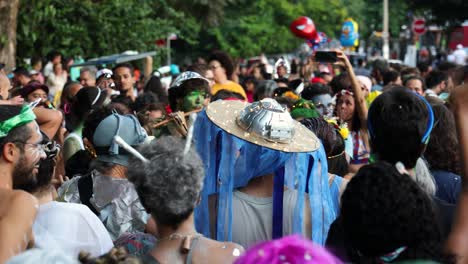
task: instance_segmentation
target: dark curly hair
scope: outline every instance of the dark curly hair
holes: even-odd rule
[[[310,130],[316,134],[316,135],[321,141],[324,146],[325,151],[327,156],[328,166],[328,172],[332,174],[343,176],[348,173],[348,165],[344,151],[345,149],[345,144],[344,140],[335,127],[331,124],[326,121],[321,117],[316,118],[309,118],[299,121]]]
[[[460,158],[458,150],[458,142],[454,117],[451,111],[442,103],[437,100],[433,100],[432,98],[428,98],[434,112],[435,122],[424,156],[430,166],[430,170],[442,170],[451,172],[460,175],[461,170],[460,165]]]
[[[429,110],[423,99],[405,87],[397,86],[386,92],[376,98],[369,108],[368,121],[368,126],[372,150],[379,160],[383,160],[394,164],[400,161],[409,169],[416,167],[416,162],[423,152],[425,147],[422,141],[423,136],[428,127]]]
[[[381,257],[403,247],[407,248],[396,258],[395,262],[414,259],[422,259],[439,261],[443,264],[447,262],[442,253],[442,241],[440,228],[436,219],[435,208],[430,197],[406,174],[400,174],[393,165],[385,162],[379,162],[362,167],[348,184],[346,189],[341,198],[341,210],[346,244],[350,247],[350,250],[358,253],[360,259],[353,259],[354,263],[382,263]]]
[[[231,80],[233,72],[234,72],[235,66],[232,59],[231,58],[226,52],[220,51],[214,51],[214,52],[210,54],[210,56],[208,60],[210,62],[215,60],[219,62],[226,72],[227,79]]]
[[[139,150],[143,156],[147,158],[150,162],[144,163],[138,159],[134,158],[130,159],[130,165],[128,171],[128,178],[134,185],[143,206],[156,220],[158,224],[170,226],[175,229],[190,216],[196,206],[203,184],[204,174],[203,163],[193,148],[185,155],[183,154],[185,143],[182,139],[170,136],[159,138],[157,142],[153,142],[149,144],[142,145]]]

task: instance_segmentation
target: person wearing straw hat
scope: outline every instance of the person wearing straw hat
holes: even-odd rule
[[[326,155],[323,147],[315,134],[293,119],[287,111],[274,99],[269,98],[250,104],[238,101],[217,101],[212,103],[198,115],[194,128],[194,139],[197,150],[204,163],[206,176],[200,204],[195,214],[198,231],[222,241],[233,241],[245,247],[250,246],[257,242],[277,238],[294,233],[302,234],[320,244],[324,244],[329,226],[336,216],[328,184]],[[208,219],[212,219],[211,227]]]

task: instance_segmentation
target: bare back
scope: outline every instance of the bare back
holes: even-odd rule
[[[174,240],[161,242],[150,254],[157,259],[161,264],[172,263],[176,264],[191,263],[195,264],[208,263],[218,264],[225,263],[233,263],[244,251],[243,247],[234,243],[228,242],[220,242],[202,237],[191,239],[191,254],[187,252],[183,253],[180,250],[183,243],[182,240]],[[178,248],[179,250],[173,250]],[[191,257],[190,260],[187,258]]]
[[[33,244],[32,226],[37,212],[38,204],[37,200],[31,195],[22,191],[16,191],[4,189],[0,189],[0,263],[4,263],[10,258],[20,253]]]

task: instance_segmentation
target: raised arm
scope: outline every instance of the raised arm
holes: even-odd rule
[[[36,116],[36,120],[40,127],[41,131],[45,133],[50,139],[54,138],[62,123],[63,117],[62,113],[60,111],[49,109],[37,107],[33,110]]]
[[[368,111],[364,93],[359,82],[356,77],[352,66],[346,55],[340,50],[336,50],[338,59],[343,62],[347,72],[348,72],[350,78],[355,101],[356,108],[361,124],[361,129],[365,129],[367,132],[367,119]]]
[[[455,117],[457,128],[462,165],[462,188],[457,205],[457,211],[453,227],[447,243],[447,248],[449,252],[457,256],[457,263],[468,263],[468,179],[468,84],[465,85],[457,88],[452,92],[450,100],[452,105]]]

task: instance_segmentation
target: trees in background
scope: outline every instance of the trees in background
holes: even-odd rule
[[[257,55],[261,53],[274,54],[292,51],[303,41],[293,36],[289,31],[289,23],[300,15],[310,16],[314,21],[318,31],[322,31],[332,37],[338,36],[344,19],[351,16],[359,23],[361,36],[364,40],[374,31],[382,31],[382,0],[258,0],[254,1],[242,0],[85,0],[78,1],[62,0],[0,0],[0,60],[6,61],[5,53],[12,57],[16,31],[17,61],[36,55],[43,56],[52,50],[58,50],[69,56],[81,55],[88,58],[122,52],[126,50],[148,51],[156,49],[155,42],[159,39],[164,39],[171,33],[177,33],[179,40],[174,42],[173,50],[177,58],[204,55],[214,49],[226,50],[237,58]],[[390,31],[393,36],[398,36],[401,25],[408,23],[408,11],[429,14],[434,21],[458,23],[467,17],[464,13],[468,4],[463,0],[438,0],[434,1],[414,0],[391,0],[390,5]],[[18,25],[15,31],[15,17],[18,10]],[[159,52],[161,60],[165,52]]]

